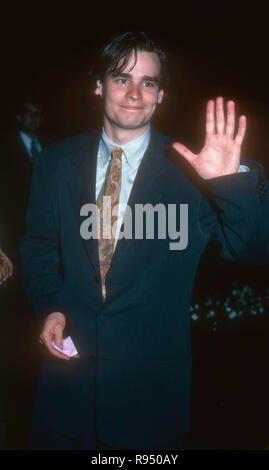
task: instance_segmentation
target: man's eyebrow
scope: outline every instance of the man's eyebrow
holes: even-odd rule
[[[158,84],[159,82],[159,78],[155,76],[153,76],[143,75],[141,80],[144,81],[150,81],[154,82]],[[132,74],[122,72],[115,75],[117,77],[127,78],[131,78],[133,77]]]
[[[159,83],[159,78],[155,76],[151,76],[145,75],[143,77],[143,81],[151,81],[157,83]]]

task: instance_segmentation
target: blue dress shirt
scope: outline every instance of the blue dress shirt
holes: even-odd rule
[[[24,132],[20,130],[19,133],[20,136],[25,146],[30,159],[32,161],[31,149],[32,139],[26,134]],[[42,150],[42,148],[39,140],[38,137],[35,137],[34,140],[36,148],[40,153]]]
[[[137,172],[144,154],[149,144],[150,138],[150,127],[144,134],[129,142],[120,146],[109,139],[103,128],[100,141],[97,158],[96,190],[96,201],[102,188],[105,178],[106,172],[111,156],[111,152],[115,147],[119,147],[123,150],[122,159],[121,187],[120,189],[119,208],[118,219],[114,247],[115,248],[119,235],[120,228],[122,223],[126,207]]]

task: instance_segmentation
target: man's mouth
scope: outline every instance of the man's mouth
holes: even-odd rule
[[[143,107],[139,106],[126,105],[122,105],[121,107],[129,111],[138,111],[143,109]]]

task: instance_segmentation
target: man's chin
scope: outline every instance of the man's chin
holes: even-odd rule
[[[123,120],[115,124],[119,125],[117,126],[123,129],[129,130],[133,129],[134,130],[142,128],[148,125],[150,121],[146,120],[140,120],[134,121],[136,120],[131,120],[125,119],[127,120]]]

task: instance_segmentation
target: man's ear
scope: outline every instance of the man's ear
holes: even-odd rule
[[[18,115],[17,114],[16,119],[21,125],[21,115]]]
[[[95,95],[97,95],[98,96],[99,94],[102,98],[102,84],[100,80],[97,80],[96,84],[95,93],[94,91]]]
[[[160,104],[162,103],[164,95],[164,90],[161,89],[158,93],[158,98],[157,103]]]

